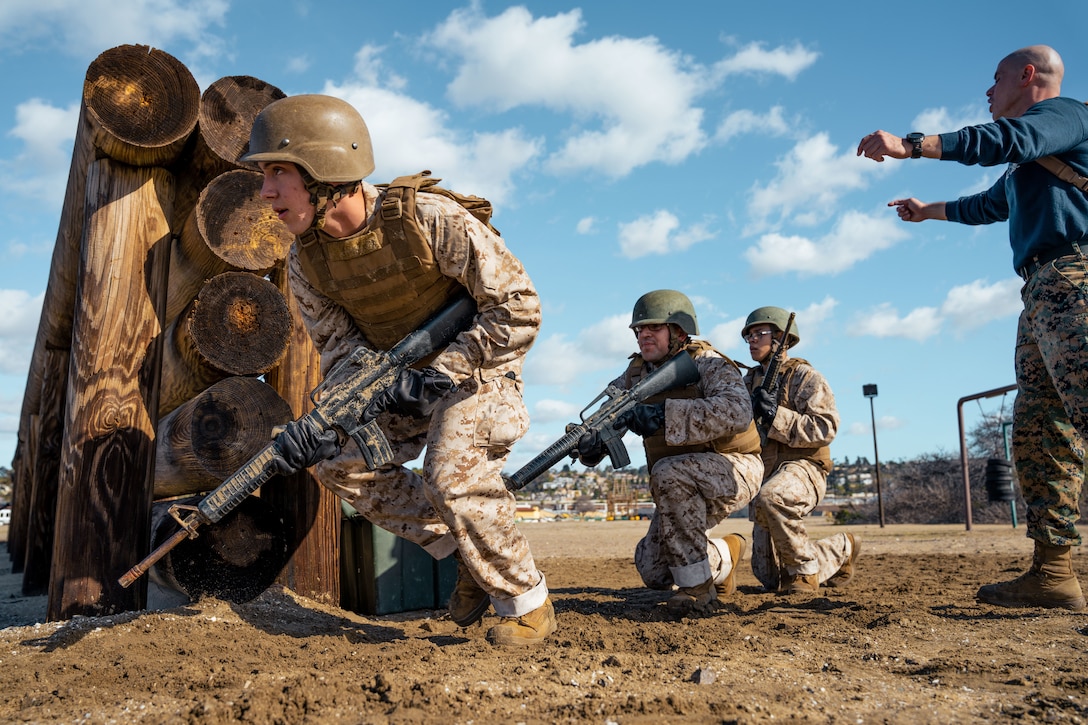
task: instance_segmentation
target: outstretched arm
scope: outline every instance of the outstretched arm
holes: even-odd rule
[[[945,207],[947,202],[940,202],[924,203],[915,198],[899,199],[887,203],[889,207],[894,206],[900,219],[909,222],[920,222],[928,219],[947,220]]]
[[[859,143],[857,150],[857,155],[866,157],[882,163],[886,157],[897,159],[910,159],[914,146],[903,137],[882,130],[878,130],[863,137]],[[941,159],[942,147],[942,142],[939,135],[926,135],[922,142],[922,157]]]

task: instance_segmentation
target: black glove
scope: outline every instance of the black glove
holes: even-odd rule
[[[362,423],[369,423],[384,411],[388,411],[417,418],[428,417],[445,394],[457,388],[448,376],[429,367],[421,370],[407,369],[401,372],[392,384],[372,401],[363,412]]]
[[[590,431],[581,436],[577,444],[577,458],[584,465],[588,467],[596,466],[604,457],[606,452],[606,448],[597,431]]]
[[[665,403],[653,404],[638,404],[618,418],[614,424],[614,428],[626,427],[633,432],[645,438],[654,434],[665,424]]]
[[[778,406],[776,396],[768,391],[761,389],[757,389],[752,396],[752,402],[753,416],[757,425],[761,428],[765,429],[770,429],[777,414]]]
[[[335,430],[323,430],[309,418],[304,418],[288,423],[283,431],[273,440],[279,452],[277,466],[282,474],[289,474],[311,466],[318,462],[336,456],[341,450],[338,434]]]

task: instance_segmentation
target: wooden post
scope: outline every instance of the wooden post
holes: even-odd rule
[[[171,323],[164,352],[160,407],[161,414],[165,415],[204,390],[210,385],[231,375],[259,375],[267,372],[280,363],[286,353],[292,331],[292,323],[286,299],[277,287],[267,280],[247,272],[225,272],[208,281],[186,314]]]
[[[80,303],[74,315],[64,447],[58,491],[56,529],[47,618],[55,622],[78,614],[99,615],[142,607],[146,586],[121,588],[117,577],[145,554],[149,545],[155,410],[159,361],[152,353],[162,326],[148,291],[160,289],[166,280],[145,275],[151,253],[167,254],[173,179],[163,168],[133,168],[103,158],[90,166],[86,180],[87,212],[76,292]],[[167,268],[164,262],[152,275]]]
[[[339,497],[323,486],[306,470],[287,477],[275,477],[262,488],[261,495],[288,524],[288,541],[291,558],[278,580],[290,589],[310,598],[339,605],[340,599],[340,529],[341,509]],[[287,288],[286,275],[281,267],[271,278],[285,292],[294,322],[291,341],[285,361],[266,376],[269,382],[292,407],[294,418],[299,417],[313,408],[308,395],[321,381],[319,357],[301,320],[295,298]]]
[[[200,99],[197,128],[190,145],[176,166],[177,187],[172,228],[180,229],[196,204],[205,186],[221,174],[244,167],[237,161],[248,149],[249,135],[254,119],[267,104],[286,96],[281,90],[261,80],[248,76],[227,76],[214,82],[205,90]]]
[[[155,499],[188,495],[209,491],[239,469],[271,441],[273,426],[283,425],[292,419],[290,406],[266,383],[255,378],[231,377],[213,385],[160,420],[158,430],[154,492]]]
[[[189,215],[180,231],[180,242],[173,250],[170,268],[170,285],[166,312],[167,320],[172,320],[182,313],[209,278],[228,271],[239,270],[249,271],[263,276],[286,257],[293,238],[260,195],[262,176],[256,172],[240,169],[220,174],[205,187],[196,206]]]
[[[41,399],[41,413],[34,459],[33,486],[28,492],[30,499],[25,565],[23,569],[22,592],[25,597],[47,594],[52,557],[59,465],[62,452],[64,410],[69,353],[67,349],[49,349],[44,361],[49,370],[64,371],[60,376],[44,378]]]

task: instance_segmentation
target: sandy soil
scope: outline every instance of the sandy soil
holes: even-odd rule
[[[523,526],[549,579],[560,628],[545,646],[528,650],[494,649],[483,640],[484,626],[462,631],[436,610],[368,618],[271,589],[243,606],[210,599],[162,610],[44,624],[45,601],[19,598],[19,576],[11,574],[6,549],[0,555],[0,722],[177,723],[618,723],[742,723],[793,720],[825,723],[1088,722],[1088,676],[1084,667],[1088,616],[1047,610],[1003,610],[974,602],[978,584],[1013,578],[1032,550],[1021,526],[887,526],[833,527],[813,521],[815,538],[846,529],[864,542],[854,584],[805,600],[763,593],[745,561],[739,576],[740,590],[731,604],[711,615],[675,620],[664,612],[664,594],[642,589],[630,555],[647,522],[537,523]],[[1082,581],[1088,583],[1088,551],[1074,557]],[[730,520],[717,533],[748,530],[747,521]]]

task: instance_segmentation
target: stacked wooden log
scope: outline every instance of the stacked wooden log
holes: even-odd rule
[[[123,589],[116,579],[151,550],[154,501],[211,490],[270,440],[272,427],[306,413],[318,363],[284,282],[283,263],[292,238],[260,199],[261,174],[239,164],[255,114],[284,93],[247,75],[222,78],[201,94],[190,72],[172,56],[146,46],[125,45],[104,52],[88,67],[65,198],[21,413],[17,448],[13,462],[14,506],[8,546],[15,571],[22,571],[24,594],[49,593],[48,618],[54,620],[142,608],[146,602],[146,583]],[[266,485],[261,499],[272,515],[246,514],[240,528],[264,520],[288,522],[274,537],[292,559],[273,573],[301,593],[336,603],[339,597],[338,551],[339,507],[335,498],[304,473]],[[232,548],[229,520],[219,534],[187,542],[175,550],[188,561],[202,561],[193,547]]]

